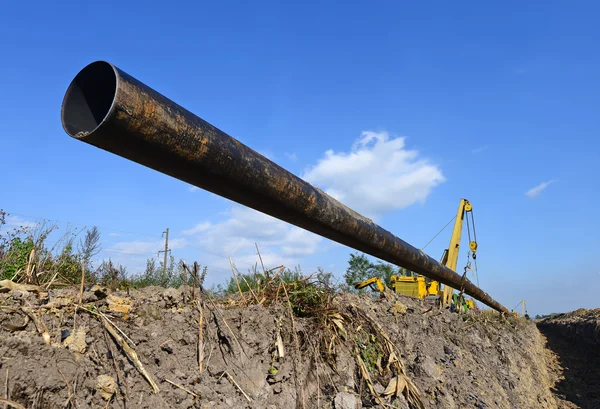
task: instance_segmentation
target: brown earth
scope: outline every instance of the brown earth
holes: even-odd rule
[[[28,408],[90,407],[131,408],[327,408],[345,409],[375,407],[378,403],[397,408],[419,407],[419,402],[426,408],[558,408],[551,390],[557,374],[548,371],[544,339],[532,322],[490,312],[459,314],[435,308],[424,302],[403,296],[393,296],[389,299],[343,294],[335,297],[331,309],[319,316],[301,318],[294,316],[283,299],[268,306],[254,305],[243,307],[235,300],[205,302],[200,327],[198,303],[183,302],[182,290],[151,287],[126,293],[118,292],[107,296],[101,291],[84,293],[84,302],[93,312],[75,308],[76,290],[55,291],[45,300],[28,293],[14,291],[0,295],[0,393],[7,386],[9,399]],[[103,318],[95,312],[105,314],[130,340],[129,344],[160,391],[156,394],[126,353],[105,330]],[[49,336],[47,345],[33,321],[27,322],[26,313],[44,324]],[[385,395],[395,382],[398,392]],[[205,347],[199,349],[199,327]],[[204,354],[202,372],[199,367],[199,355]]]
[[[600,409],[600,309],[590,310],[581,309],[569,313],[556,315],[542,320],[537,323],[538,327],[546,339],[549,367],[555,383],[553,389],[561,409]]]

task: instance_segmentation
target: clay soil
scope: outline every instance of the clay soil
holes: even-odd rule
[[[129,292],[87,291],[82,306],[76,307],[77,289],[51,291],[46,298],[16,290],[0,295],[0,395],[27,408],[321,408],[351,409],[372,407],[475,408],[557,408],[565,402],[556,400],[551,388],[568,397],[576,407],[593,408],[584,402],[594,402],[589,383],[571,388],[550,363],[544,339],[533,322],[490,312],[456,314],[408,297],[377,298],[370,295],[338,294],[321,316],[293,314],[286,297],[266,303],[241,303],[239,299],[192,301],[189,291],[151,287]],[[574,364],[567,358],[568,344],[560,346],[551,333],[546,333],[547,342],[566,372],[585,367],[585,361]],[[157,394],[121,343],[106,330],[105,316],[135,354],[158,389]],[[588,394],[573,398],[571,391],[586,389]],[[565,380],[572,374],[564,372]]]

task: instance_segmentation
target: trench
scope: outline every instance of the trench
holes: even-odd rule
[[[576,337],[571,336],[559,326],[538,324],[538,329],[545,338],[549,367],[555,378],[554,385],[551,389],[555,397],[559,409],[600,409],[600,354],[597,346]]]

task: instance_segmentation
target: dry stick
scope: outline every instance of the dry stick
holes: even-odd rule
[[[4,398],[7,399],[9,398],[8,394],[9,390],[8,386],[9,386],[8,382],[9,376],[9,371],[8,366],[6,370],[5,387],[5,394]],[[8,408],[7,407],[7,403],[4,404],[4,409]]]
[[[67,391],[68,395],[67,401],[62,405],[67,408],[67,404],[71,403],[72,398],[72,394],[71,387],[66,377],[58,367],[58,365],[56,369],[61,376],[67,387]]]
[[[99,311],[97,312],[93,312],[89,310],[86,310],[100,316],[114,326],[128,342],[132,344],[133,346],[137,346],[119,327],[104,314],[103,313]]]
[[[185,284],[187,287],[187,275],[188,271],[191,277],[192,276],[194,279],[194,284],[192,294],[192,299],[196,298],[195,297],[195,277],[193,277],[193,273],[192,272],[189,268],[186,263],[182,261],[182,265],[184,269],[184,279],[186,284]],[[185,290],[184,292],[184,304],[185,302]]]
[[[251,398],[247,395],[239,385],[234,379],[227,371],[223,371],[223,372],[219,378],[217,379],[219,379],[224,376],[226,376],[228,380],[230,380],[238,389],[244,396],[249,402],[251,402]]]
[[[195,300],[196,297],[196,290],[198,283],[198,274],[199,266],[197,262],[195,260],[194,263],[194,268],[193,273],[194,277],[193,288],[193,293],[192,295]]]
[[[261,254],[260,253],[257,243],[255,243],[255,244],[257,251],[261,264],[263,271],[264,274],[267,275],[267,271],[265,269]]]
[[[48,290],[52,284],[53,284],[56,279],[58,275],[58,272],[56,272],[52,278],[45,286],[46,290]]]
[[[73,396],[73,406],[77,409],[78,407],[77,398],[76,394],[77,388],[78,379],[79,375],[77,373],[73,381],[73,389],[75,392]]]
[[[315,364],[315,372],[317,384],[317,407],[321,407],[320,402],[320,386],[319,373],[318,375],[319,369],[319,361],[318,363],[319,353],[318,355],[317,350],[313,345],[313,357]]]
[[[0,399],[0,403],[4,403],[5,407],[7,405],[13,408],[18,409],[26,409],[25,406],[22,405],[18,403],[7,399],[1,398]]]
[[[304,390],[298,377],[300,372],[298,368],[298,363],[297,362],[300,356],[300,348],[295,326],[295,321],[293,317],[293,311],[292,307],[291,302],[288,295],[285,282],[280,277],[281,287],[283,287],[285,295],[287,300],[291,322],[292,331],[294,340],[294,344],[296,356],[292,358],[292,361],[295,374],[294,379],[295,387],[297,392],[300,391],[301,407],[304,408],[306,407],[305,401]]]
[[[245,351],[238,338],[232,330],[227,321],[221,313],[215,303],[209,295],[210,294],[206,294],[206,298],[212,306],[214,310],[211,310],[217,312],[232,336],[235,340],[243,353],[248,359],[249,357]]]
[[[227,321],[215,305],[213,302],[213,306],[215,309],[219,314],[225,325],[229,331],[232,336],[236,341],[241,350],[246,357],[249,358],[249,357],[243,348],[239,339],[235,334],[227,322]]]
[[[164,381],[169,383],[174,386],[188,393],[197,398],[200,398],[200,396],[192,391],[184,387],[173,382],[168,379],[165,378]]]
[[[26,313],[34,322],[34,323],[38,331],[42,336],[42,337],[44,341],[48,346],[51,342],[51,338],[41,318],[42,317],[38,318],[33,312],[34,311],[29,310],[24,307],[22,307],[22,311]]]
[[[279,266],[273,269],[269,270],[269,272],[274,271],[275,269],[279,270],[274,274],[274,276],[270,278],[270,281],[265,285],[268,285],[276,279],[283,270],[284,272],[285,266]]]
[[[128,399],[128,387],[126,381],[121,372],[119,368],[116,360],[115,355],[110,345],[108,335],[106,331],[104,331],[104,335],[108,350],[112,358],[116,373],[117,377],[117,382],[124,384],[124,389],[125,393],[123,397],[123,406],[126,407],[126,402]]]
[[[84,288],[85,274],[85,262],[83,262],[81,268],[81,281],[79,298],[79,302],[80,306],[82,304],[82,300]]]
[[[31,277],[33,273],[33,268],[32,266],[35,255],[35,248],[33,248],[29,256],[27,264],[26,263],[25,276],[26,282],[30,283],[32,282]]]
[[[254,297],[258,305],[260,302],[254,291],[253,292],[252,288],[248,282],[242,274],[240,274],[240,275],[248,287],[250,291]]]
[[[204,356],[204,351],[203,328],[203,306],[198,303],[197,306],[199,313],[199,322],[198,345],[198,363],[199,371],[201,374],[203,370]]]
[[[183,303],[186,304],[186,290],[188,285],[187,272],[187,268],[186,270],[185,265],[183,262],[184,266],[183,272],[184,274],[184,285],[182,291],[183,299]]]
[[[241,298],[244,299],[244,298],[235,270],[231,257],[229,257],[229,259],[233,275],[237,285],[239,293]]]
[[[148,382],[152,386],[153,390],[156,394],[160,392],[160,390],[139,359],[136,353],[119,334],[109,323],[105,318],[102,321],[105,328],[110,333],[117,343],[121,346],[123,350],[128,356],[132,361],[138,370]]]

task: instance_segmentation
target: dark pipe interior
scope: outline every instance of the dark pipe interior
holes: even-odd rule
[[[62,105],[62,119],[63,127],[69,136],[76,136],[88,134],[97,128],[107,115],[112,105],[117,90],[117,78],[114,68],[109,63],[98,61],[87,66],[79,72],[68,88]]]

